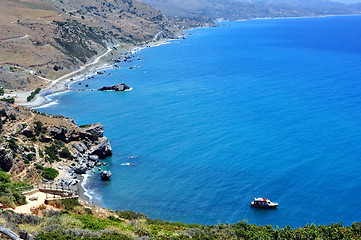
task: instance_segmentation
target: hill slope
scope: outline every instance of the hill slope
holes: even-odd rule
[[[65,0],[60,1],[54,0],[5,0],[0,2],[0,86],[17,89],[24,88],[33,89],[49,83],[42,78],[54,79],[84,64],[104,52],[110,47],[118,46],[119,48],[133,46],[142,42],[151,41],[158,32],[158,38],[169,38],[174,37],[177,30],[174,24],[167,19],[163,14],[145,4],[131,0],[79,0],[75,1]]]

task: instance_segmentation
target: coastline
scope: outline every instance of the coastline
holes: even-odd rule
[[[53,103],[49,101],[49,97],[71,91],[69,88],[70,84],[77,81],[82,81],[91,76],[96,75],[98,71],[112,69],[114,66],[116,59],[121,60],[125,60],[127,56],[134,54],[146,48],[161,46],[179,38],[184,35],[178,35],[176,39],[164,39],[148,43],[144,43],[139,46],[133,46],[117,50],[109,46],[107,51],[93,60],[93,61],[82,66],[78,69],[63,76],[55,80],[47,80],[51,82],[48,86],[41,91],[31,102],[27,102],[26,99],[30,92],[17,93],[17,97],[21,99],[16,104],[31,108],[40,108]],[[92,198],[85,186],[89,177],[90,177],[89,172],[82,174],[77,174],[77,182],[75,185],[78,190],[78,199],[91,204]],[[62,177],[67,177],[70,166],[58,166],[57,168],[60,174],[56,179],[56,181]],[[41,93],[45,93],[50,91],[50,94],[45,95],[41,95]],[[156,39],[160,32],[153,38]],[[120,45],[117,45],[116,48]]]
[[[40,107],[44,105],[47,101],[47,97],[57,94],[63,93],[68,91],[68,85],[74,81],[82,81],[88,76],[94,75],[97,71],[112,68],[112,66],[109,62],[99,61],[104,59],[109,53],[114,51],[108,49],[106,52],[98,57],[92,62],[83,66],[79,69],[63,76],[53,81],[44,91],[54,90],[52,93],[46,96],[42,96],[38,95],[33,101],[27,104],[19,104],[29,107]],[[79,182],[77,185],[79,192],[79,199],[87,202],[91,201],[91,197],[87,192],[86,188],[84,186],[89,175],[87,173],[84,175],[78,175]],[[153,47],[162,45],[167,43],[170,40],[162,40],[164,41],[154,42],[150,44],[145,44],[142,46],[136,46],[126,51],[128,52],[119,55],[119,57],[123,57],[123,58],[129,54],[133,54],[149,46]],[[241,21],[247,21],[263,19],[275,19],[298,18],[309,18],[330,17],[334,16],[315,16],[313,17],[296,17],[274,18],[259,18],[248,20],[238,20]],[[118,57],[112,56],[113,59]],[[344,16],[342,15],[335,15],[338,16]],[[352,16],[350,15],[344,15],[347,16]]]
[[[35,108],[40,107],[46,104],[50,96],[57,94],[63,93],[69,91],[69,85],[74,82],[84,80],[88,77],[95,75],[98,71],[110,69],[114,67],[114,61],[117,59],[124,60],[127,55],[134,54],[143,49],[150,47],[155,47],[163,45],[174,39],[166,39],[155,41],[157,37],[161,32],[157,33],[152,42],[148,43],[144,43],[138,46],[127,46],[119,50],[115,50],[114,47],[119,48],[120,44],[113,47],[108,47],[107,51],[101,55],[95,58],[93,61],[82,66],[78,69],[64,75],[55,80],[43,79],[51,83],[41,91],[39,95],[38,93],[33,100],[27,103],[26,97],[31,93],[30,91],[18,92],[16,95],[16,104],[31,108]],[[41,95],[48,92],[50,94]],[[181,36],[183,35],[179,35],[178,38]]]
[[[42,90],[31,102],[27,102],[26,98],[31,93],[30,91],[18,92],[16,95],[16,104],[32,108],[40,107],[47,103],[49,97],[56,94],[63,93],[69,90],[69,85],[73,82],[85,80],[87,77],[95,75],[97,71],[105,70],[113,68],[114,64],[111,63],[116,59],[120,59],[124,60],[125,57],[130,54],[134,54],[139,51],[148,47],[155,47],[169,43],[169,41],[178,39],[186,34],[183,33],[178,35],[176,39],[165,39],[157,41],[156,40],[161,31],[155,35],[152,42],[143,44],[138,46],[125,46],[120,50],[116,50],[112,47],[119,48],[120,44],[108,48],[106,52],[95,58],[93,61],[82,66],[78,69],[64,75],[54,80],[41,78],[51,83],[47,87]],[[352,16],[360,16],[361,14],[332,15],[309,16],[289,17],[278,17],[274,18],[270,17],[260,18],[245,19],[233,20],[236,21],[250,21],[257,20],[280,19],[285,19],[318,18],[329,17]],[[221,23],[232,22],[227,20],[220,21],[216,20],[215,23]],[[186,31],[190,31],[201,27],[184,30]],[[46,95],[40,94],[48,92],[50,93]]]

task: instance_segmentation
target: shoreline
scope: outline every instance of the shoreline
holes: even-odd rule
[[[142,50],[149,47],[155,47],[163,45],[168,43],[172,40],[177,40],[175,39],[164,39],[159,41],[144,43],[142,45],[123,48],[119,50],[116,50],[112,47],[108,47],[107,51],[94,59],[93,61],[84,65],[77,69],[58,78],[54,80],[44,79],[51,83],[46,87],[38,94],[35,97],[32,101],[28,102],[25,100],[30,93],[30,91],[20,92],[17,93],[18,100],[16,104],[30,108],[34,108],[41,107],[46,104],[50,97],[56,94],[60,94],[69,91],[69,86],[71,83],[85,80],[88,77],[96,75],[97,71],[106,70],[114,68],[114,60],[119,59],[124,60],[126,56],[133,54]],[[111,59],[107,59],[110,55],[112,52]],[[156,39],[160,32],[153,38]],[[41,94],[49,92],[49,94],[43,95]],[[119,48],[119,45],[116,45],[115,48]],[[178,39],[182,34],[176,37]]]
[[[60,94],[69,91],[69,85],[73,82],[85,80],[86,77],[90,76],[95,75],[97,71],[102,70],[109,69],[114,66],[108,62],[98,63],[101,59],[106,57],[113,50],[108,48],[108,50],[104,53],[98,57],[92,62],[83,66],[79,69],[63,76],[55,80],[48,87],[43,90],[48,92],[51,88],[55,88],[56,91],[54,91],[50,94],[46,96],[40,96],[40,94],[31,102],[27,104],[19,104],[21,105],[33,108],[44,106],[46,104],[48,104],[48,97],[52,96],[56,94]],[[91,177],[87,172],[84,176],[78,174],[79,183],[76,184],[79,192],[79,199],[84,200],[89,203],[92,198],[88,193],[87,189],[84,186],[88,177]],[[127,51],[126,53],[118,55],[120,59],[130,54],[134,54],[148,47],[149,46],[154,47],[163,45],[169,43],[169,39],[139,46],[135,46]],[[267,18],[259,18],[244,20],[237,20],[240,21],[245,21],[274,19],[301,18],[318,18],[323,17],[346,16],[358,16],[361,14],[356,14],[354,15],[335,15],[323,16],[301,17]],[[186,31],[193,30],[191,29]]]
[[[88,77],[96,75],[97,71],[112,69],[114,66],[114,60],[108,59],[102,59],[108,57],[113,52],[112,58],[124,60],[127,55],[134,54],[146,48],[160,46],[169,43],[170,41],[178,39],[187,34],[179,34],[176,39],[165,39],[157,41],[156,40],[161,31],[156,34],[153,40],[149,43],[144,43],[138,46],[132,46],[129,48],[124,48],[121,50],[116,50],[112,47],[118,48],[120,44],[108,48],[106,52],[97,57],[91,62],[79,67],[79,68],[54,80],[41,78],[51,83],[46,87],[30,102],[26,101],[27,96],[31,93],[30,91],[20,92],[16,93],[18,100],[16,104],[32,108],[36,108],[44,106],[52,95],[63,93],[68,91],[71,83],[85,80]],[[244,21],[279,19],[290,19],[313,18],[333,17],[350,16],[360,16],[361,14],[328,15],[312,16],[286,17],[274,17],[276,18],[268,17],[262,18],[242,19],[230,21],[229,20],[219,21],[215,20],[215,23],[222,23]],[[185,30],[183,31],[190,31],[195,29],[204,28],[202,27],[198,27]],[[48,95],[41,95],[41,93],[45,93],[50,92]]]
[[[96,75],[98,71],[106,70],[114,68],[115,62],[116,59],[125,60],[127,56],[135,54],[140,51],[147,48],[161,46],[167,44],[171,41],[179,39],[179,38],[185,34],[178,35],[176,39],[163,39],[159,41],[145,43],[139,46],[133,46],[130,48],[116,50],[111,47],[104,53],[96,58],[91,62],[74,71],[67,74],[55,80],[51,81],[51,83],[38,94],[30,103],[25,100],[29,93],[27,92],[19,93],[27,95],[22,97],[24,101],[16,103],[16,104],[31,108],[41,108],[49,104],[51,104],[55,101],[49,101],[49,97],[65,93],[70,92],[69,85],[72,83],[85,80],[89,77]],[[84,174],[77,174],[77,182],[75,185],[78,192],[78,199],[90,204],[94,204],[92,200],[94,198],[89,194],[89,190],[85,186],[90,175],[89,171]],[[57,168],[61,174],[60,176],[66,177],[68,173],[68,167],[63,166],[61,170]],[[50,94],[43,96],[40,94],[51,91]],[[106,59],[112,52],[111,59]],[[158,33],[155,37],[155,40],[157,37]]]

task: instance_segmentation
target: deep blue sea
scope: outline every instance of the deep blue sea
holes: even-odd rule
[[[234,223],[242,219],[260,225],[266,224],[297,227],[307,224],[328,224],[341,221],[348,225],[355,221],[361,221],[361,212],[359,206],[361,199],[361,16],[259,20],[222,23],[222,27],[192,30],[187,38],[174,41],[168,44],[143,50],[136,54],[131,63],[121,63],[119,69],[106,70],[105,74],[72,85],[71,89],[83,89],[87,83],[91,89],[124,82],[132,87],[133,91],[123,92],[74,91],[51,97],[53,103],[39,110],[47,113],[63,115],[74,118],[78,124],[101,122],[105,128],[105,134],[111,141],[114,155],[106,160],[113,175],[110,182],[101,182],[97,173],[88,179],[86,186],[96,203],[112,209],[140,211],[152,218],[201,224]],[[281,204],[277,209],[270,210],[250,208],[250,202],[255,197],[266,197]],[[137,166],[124,166],[129,161]]]

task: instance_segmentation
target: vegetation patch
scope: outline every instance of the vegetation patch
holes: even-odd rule
[[[31,101],[38,93],[39,95],[39,93],[41,90],[41,88],[38,88],[30,94],[27,98],[27,101]]]
[[[73,198],[67,198],[69,199],[64,199],[51,201],[51,205],[57,208],[64,209],[68,211],[72,211],[77,207],[82,207],[82,206],[77,199]]]
[[[3,98],[1,99],[0,100],[0,101],[7,102],[13,104],[15,103],[15,98]]]
[[[53,180],[59,175],[59,171],[53,168],[45,168],[40,165],[38,165],[37,164],[36,169],[41,170],[42,170],[42,177],[48,180]]]
[[[147,219],[147,216],[144,214],[139,212],[127,211],[118,211],[116,212],[119,217],[125,219],[129,220],[142,219]]]
[[[11,182],[9,174],[6,173],[1,170],[0,171],[0,203],[1,203],[3,207],[9,207],[14,208],[17,206],[21,205],[26,204],[26,197],[20,192],[22,191],[30,188],[30,185],[27,184],[22,182],[18,183],[13,183]]]

